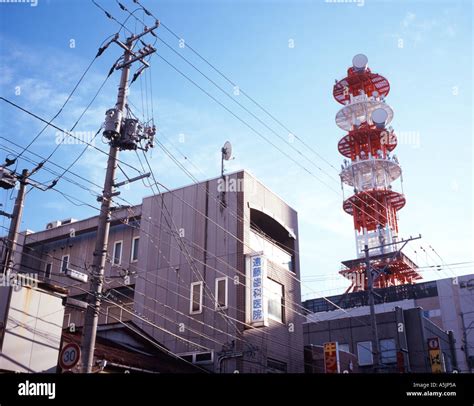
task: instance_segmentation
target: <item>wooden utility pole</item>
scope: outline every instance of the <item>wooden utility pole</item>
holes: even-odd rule
[[[18,180],[19,182],[19,187],[15,201],[13,212],[11,215],[11,220],[7,240],[4,246],[5,246],[4,260],[2,264],[2,272],[6,275],[12,267],[13,257],[15,251],[18,238],[19,229],[21,222],[23,212],[25,195],[27,180],[29,173],[27,169],[24,169]]]
[[[110,227],[112,198],[117,194],[113,189],[117,186],[114,182],[119,150],[136,149],[141,138],[137,137],[130,138],[126,131],[124,118],[126,106],[131,64],[138,61],[146,67],[150,65],[143,59],[156,51],[150,44],[138,51],[133,51],[135,42],[144,35],[159,27],[158,20],[153,27],[147,28],[141,33],[128,38],[125,44],[117,39],[113,39],[124,51],[122,62],[115,69],[122,69],[117,100],[114,109],[109,111],[115,121],[116,130],[111,130],[106,127],[104,134],[110,141],[110,146],[103,192],[100,199],[101,205],[98,222],[91,277],[91,288],[85,318],[82,340],[82,372],[92,373],[93,361],[99,315],[102,298],[103,281],[108,247],[108,240]]]
[[[30,179],[30,176],[43,167],[43,163],[39,163],[31,172],[25,169],[19,174],[9,170],[5,167],[0,167],[2,174],[0,188],[11,188],[18,183],[19,187],[15,200],[14,207],[12,214],[0,211],[0,215],[6,216],[11,219],[8,235],[4,241],[4,248],[2,254],[0,273],[5,275],[13,269],[14,254],[16,249],[20,227],[22,219],[27,185],[34,187],[43,191],[50,189],[54,185],[46,186]]]

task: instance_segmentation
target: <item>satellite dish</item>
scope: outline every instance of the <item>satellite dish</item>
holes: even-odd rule
[[[384,128],[386,122],[388,118],[388,113],[382,108],[377,108],[372,112],[371,117],[371,118],[373,122],[376,126],[378,128]]]
[[[353,67],[357,72],[364,71],[366,68],[368,63],[368,59],[366,55],[362,54],[357,54],[352,58]]]
[[[222,149],[222,153],[224,161],[225,160],[230,160],[232,153],[232,146],[230,142],[228,141],[226,141]]]
[[[228,141],[227,140],[221,150],[222,153],[221,158],[221,176],[224,177],[224,161],[227,161],[231,159],[232,153],[232,146],[230,142]]]

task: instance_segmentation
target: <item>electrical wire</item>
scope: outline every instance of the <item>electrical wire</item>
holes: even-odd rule
[[[101,44],[97,53],[84,71],[64,102],[58,111],[35,136],[24,149],[15,159],[19,159],[27,149],[29,149],[33,144],[41,135],[47,128],[61,113],[70,100],[85,77],[91,68],[94,63],[98,58],[102,54],[103,50],[101,51],[102,47],[106,41],[114,35],[114,34],[104,40]]]

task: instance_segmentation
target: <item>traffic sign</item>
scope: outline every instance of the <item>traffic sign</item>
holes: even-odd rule
[[[433,337],[435,338],[430,338],[426,341],[428,341],[428,346],[429,350],[434,350],[439,349],[439,338],[437,337]]]
[[[67,343],[63,348],[60,353],[59,362],[60,367],[64,370],[72,369],[79,361],[80,357],[80,348],[78,344],[74,343]]]

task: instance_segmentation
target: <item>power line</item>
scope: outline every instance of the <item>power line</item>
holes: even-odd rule
[[[233,115],[243,123],[253,130],[256,131],[254,128],[235,114],[225,106],[206,91],[195,82],[186,75],[182,73],[182,72],[160,55],[157,55],[162,59],[190,81],[194,84],[202,91],[210,97]],[[304,167],[294,160],[292,160],[309,173],[314,177],[324,184],[330,188],[338,194],[338,192],[333,189],[322,181],[310,171]],[[362,209],[359,210],[363,211],[368,217],[370,217],[376,221],[379,221],[370,214],[366,212]],[[381,205],[383,208],[383,205],[371,196],[370,197],[374,200],[377,205]],[[383,213],[379,213],[383,217],[387,218]],[[357,199],[364,202],[358,195]],[[270,144],[278,149],[274,144],[270,142]],[[266,140],[269,140],[264,136],[262,137]],[[287,153],[286,156],[292,159]],[[137,17],[133,16],[138,20]],[[141,23],[146,26],[143,22]]]
[[[110,154],[96,147],[90,143],[81,140],[76,136],[67,131],[60,128],[53,124],[48,122],[36,114],[1,96],[0,95],[0,100],[4,101],[16,108],[35,118],[40,121],[41,121],[63,133],[75,139],[79,140],[103,154],[109,156]],[[118,159],[116,160],[123,165],[128,167],[141,174],[136,168]]]
[[[329,300],[329,299],[322,297],[327,300],[336,307],[339,308],[340,308],[339,306]],[[208,216],[206,216],[192,206],[190,206],[193,210],[195,210],[206,217]],[[302,284],[301,280],[300,280],[292,275],[290,275],[290,276],[298,281]],[[168,191],[174,195],[174,193],[170,190],[165,187]],[[180,200],[187,204],[187,202],[186,202],[181,199]],[[318,293],[312,289],[311,289],[313,292]],[[236,237],[234,236],[234,238],[238,238]],[[341,308],[341,310],[345,310],[343,309]],[[163,186],[165,185],[160,184]],[[187,205],[189,206],[189,204]],[[93,207],[92,205],[91,207]],[[225,229],[224,231],[226,231]],[[217,226],[217,223],[216,224]]]
[[[102,42],[97,53],[84,71],[75,85],[58,111],[46,124],[36,135],[24,149],[20,153],[16,158],[16,159],[20,158],[25,151],[37,140],[46,129],[61,113],[70,100],[96,60],[105,50],[110,44],[110,42],[103,46],[106,41],[114,35],[111,35]]]
[[[233,101],[243,108],[250,114],[274,133],[281,139],[285,140],[265,123],[243,106],[217,84],[183,56],[177,52],[163,40],[157,36],[163,43],[177,55],[184,60],[226,95]],[[285,155],[311,175],[326,186],[338,194],[339,193],[317,177],[306,168],[293,159],[287,154],[283,154]],[[221,106],[232,114],[242,122],[244,121],[231,112],[226,107],[198,85],[196,86],[205,93]],[[235,87],[236,85],[231,81],[204,58],[193,50],[196,54]],[[161,55],[157,55],[172,67],[179,73],[196,85],[197,84],[180,71],[173,65],[167,61],[161,56]],[[277,119],[272,115],[258,103],[247,95],[245,96],[253,101],[253,102],[274,119]],[[310,161],[304,154],[289,143],[290,147],[298,152],[302,156],[314,164],[314,162]],[[152,16],[155,18],[152,13],[145,9],[139,2],[134,0],[134,2],[140,5],[147,15]],[[336,168],[323,158],[315,151],[311,147],[310,149],[319,157],[329,164],[333,168],[337,171]],[[370,198],[378,205],[384,208],[380,202],[371,195],[366,195]],[[299,139],[307,148],[309,147],[303,140],[298,137],[294,137]],[[136,20],[141,22],[146,27],[145,23],[135,16],[133,16]],[[319,167],[320,166],[314,165],[330,177],[330,175]],[[364,203],[363,199],[356,195],[356,199]],[[279,151],[283,153],[279,148],[270,142],[272,146],[276,147]],[[377,221],[377,220],[364,211],[365,214]],[[382,213],[378,213],[383,217],[387,220],[386,216]],[[164,28],[171,32],[163,23],[162,25]],[[177,35],[173,33],[176,38],[180,39]],[[281,125],[283,124],[278,120],[276,120]],[[248,123],[244,123],[245,125],[249,127]],[[284,128],[291,132],[283,125]],[[262,137],[267,141],[266,137]]]
[[[336,171],[338,170],[334,166],[311,147],[272,114],[263,106],[242,89],[232,80],[204,57],[194,48],[187,42],[185,48],[189,49],[193,53],[210,67],[235,88],[235,87],[239,87],[239,92],[249,99],[252,103],[258,107],[283,128],[290,134],[294,135],[305,147],[309,149],[317,156]],[[182,38],[175,33],[172,29],[165,24],[166,23],[161,22],[161,26],[176,38],[176,39],[181,40]],[[140,3],[140,1],[132,0],[137,4],[144,10],[146,14],[156,19],[156,17],[150,11],[145,9]]]
[[[244,322],[243,322],[228,315],[225,316],[235,321],[240,324],[244,325],[245,327],[250,328],[262,333],[264,335],[270,336],[270,333],[261,330]],[[106,292],[113,291],[120,294],[124,296],[124,294],[116,290],[119,287],[124,287],[128,288],[132,290],[131,286],[125,284],[119,281],[117,281],[121,284],[117,287],[111,288]],[[268,340],[282,346],[288,347],[290,349],[295,349],[295,348],[283,342],[273,340],[269,338]],[[39,258],[27,253],[23,252],[24,255],[39,260],[40,262],[49,263],[45,260],[42,260]],[[84,268],[80,265],[74,265],[71,261],[71,265],[82,270],[86,270],[86,272],[90,273],[89,269]],[[154,282],[140,275],[136,277],[142,279],[148,283],[154,283]],[[151,322],[152,324],[152,321],[142,314],[138,312],[134,311],[137,315]],[[174,293],[178,296],[188,300],[187,297],[182,295],[175,291],[168,290],[172,293]],[[40,272],[45,273],[43,271],[23,265],[27,268]],[[245,339],[233,336],[234,338],[243,342],[246,342]],[[144,293],[138,292],[135,288],[134,292],[142,295],[146,297]],[[203,306],[213,311],[216,310],[212,308],[203,304]],[[205,324],[212,329],[216,328],[208,324],[204,323]],[[152,311],[152,313],[156,314],[153,310],[146,306],[143,307],[147,308]],[[79,289],[90,294],[90,292],[81,288]],[[60,260],[59,257],[50,256],[55,259]],[[193,321],[200,322],[199,320],[193,318]],[[165,280],[165,278],[155,275],[159,278]],[[148,298],[154,301],[157,299],[152,298]],[[233,308],[238,311],[243,311],[239,309]],[[171,310],[176,311],[176,309],[170,308]],[[137,268],[137,270],[142,270],[141,268]],[[59,274],[58,276],[67,276]],[[111,299],[108,299],[109,303],[111,302]],[[25,247],[25,246],[20,244],[20,246]],[[77,287],[77,284],[72,286]],[[79,284],[83,284],[80,281]],[[155,285],[161,287],[161,285]],[[163,256],[161,252],[159,253]],[[196,331],[195,333],[199,335]]]
[[[199,344],[197,344],[191,341],[177,335],[164,328],[157,325],[152,322],[146,318],[142,315],[135,311],[133,311],[136,317],[158,329],[164,331],[164,332],[173,336],[181,340],[189,343],[197,347],[204,348],[202,349],[210,350],[210,349]],[[63,285],[70,288],[73,287],[82,291],[89,295],[93,296],[94,294],[88,290],[80,287],[79,285],[84,283],[80,282],[78,283],[80,284],[72,285],[66,284],[59,281],[54,281]],[[123,307],[112,301],[110,299],[104,298],[104,301],[111,303],[117,304],[121,309],[131,313],[132,311]],[[23,264],[24,268],[29,268],[38,272],[45,272],[35,268],[29,267]],[[27,256],[31,256],[31,254],[26,253],[22,250],[21,254]],[[78,265],[75,267],[82,269],[82,267]],[[40,258],[34,257],[35,260]],[[67,276],[65,275],[59,275],[62,276]],[[87,305],[90,306],[90,304]]]

